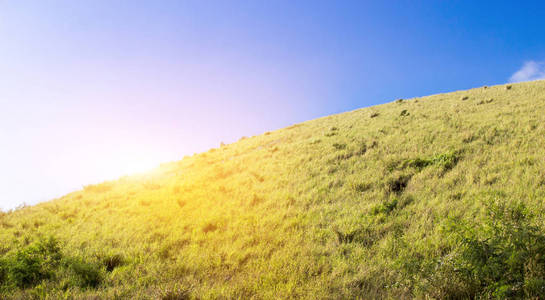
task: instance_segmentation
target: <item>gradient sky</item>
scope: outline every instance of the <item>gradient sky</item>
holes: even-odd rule
[[[544,2],[460,1],[320,1],[44,1],[0,0],[0,208],[9,209],[24,203],[31,204],[61,196],[85,185],[139,171],[229,142],[310,119],[394,100],[506,82],[545,78],[545,6]]]

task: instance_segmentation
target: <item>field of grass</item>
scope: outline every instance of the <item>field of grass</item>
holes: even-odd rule
[[[165,164],[146,175],[125,177],[118,180],[90,186],[56,200],[0,214],[0,298],[77,299],[84,298],[125,299],[304,298],[308,299],[385,298],[540,298],[545,291],[545,80],[526,83],[488,87],[393,102],[309,121],[249,138],[171,163]]]

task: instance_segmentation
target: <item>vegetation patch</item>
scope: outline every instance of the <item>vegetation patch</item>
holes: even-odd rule
[[[102,275],[100,267],[96,264],[84,260],[76,257],[68,257],[64,256],[57,240],[53,238],[41,240],[21,249],[14,253],[6,255],[0,259],[0,290],[10,291],[16,288],[33,288],[46,281],[54,281],[64,278],[70,287],[74,287],[85,288],[90,287],[95,288],[102,282]]]
[[[486,216],[482,222],[476,223],[453,221],[450,225],[449,231],[453,234],[457,247],[454,258],[443,268],[456,270],[457,282],[465,289],[471,298],[540,298],[545,290],[545,256],[545,236],[543,231],[532,222],[534,215],[522,201],[506,202],[496,200],[486,204]]]
[[[206,153],[185,157],[180,161],[163,164],[152,172],[88,187],[58,199],[0,214],[0,299],[425,299],[542,299],[545,289],[545,217],[545,134],[545,102],[535,100],[545,99],[545,81],[513,84],[514,93],[503,86],[423,97],[416,101],[389,104],[305,122],[303,126],[277,130],[268,135],[255,136]],[[494,98],[492,109],[460,102],[461,95],[475,102]],[[410,110],[410,117],[399,117],[403,108]],[[60,242],[42,236],[56,236]]]
[[[346,149],[347,145],[343,143],[334,143],[333,146],[336,150],[339,150]]]
[[[404,191],[407,186],[410,179],[411,179],[411,175],[400,175],[393,178],[387,179],[386,184],[387,190],[389,193],[400,194]]]
[[[403,169],[410,168],[415,169],[419,171],[429,166],[436,166],[440,168],[444,172],[451,170],[459,161],[461,159],[462,151],[450,151],[450,152],[439,154],[429,158],[419,158],[409,159],[403,160],[399,162],[393,162],[389,164],[388,169],[391,171],[395,169]]]

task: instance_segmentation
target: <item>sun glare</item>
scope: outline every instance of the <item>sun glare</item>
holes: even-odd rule
[[[105,165],[104,171],[104,175],[109,179],[115,179],[123,176],[130,175],[135,175],[149,172],[157,167],[163,162],[159,157],[151,155],[134,155],[132,156],[126,156],[121,159],[112,161]]]

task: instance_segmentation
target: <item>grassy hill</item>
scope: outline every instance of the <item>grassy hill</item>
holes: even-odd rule
[[[90,186],[55,200],[0,215],[0,298],[134,298],[138,299],[235,298],[247,299],[292,298],[402,298],[541,297],[545,292],[545,80],[504,86],[482,87],[464,91],[403,100],[317,119],[249,138],[171,163],[165,164],[146,175],[125,177],[118,180]]]

